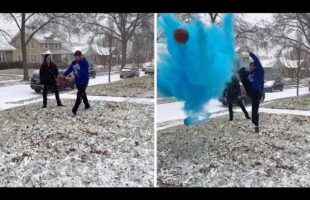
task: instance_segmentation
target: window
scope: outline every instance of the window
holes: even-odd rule
[[[18,61],[22,61],[21,55],[19,54],[17,55]]]
[[[32,54],[30,56],[31,62],[35,63],[37,60],[36,59],[36,55]]]
[[[58,44],[54,44],[54,48],[57,49],[58,48]]]
[[[0,52],[0,62],[5,62],[6,61],[5,52]]]
[[[32,42],[31,41],[31,45],[30,45],[33,50],[35,47],[34,43]]]
[[[96,62],[97,61],[97,57],[95,56],[93,56],[93,60]]]
[[[48,44],[46,42],[44,45],[45,50],[46,49],[48,49]]]
[[[19,48],[20,48],[20,43],[18,42],[16,42],[16,47]]]

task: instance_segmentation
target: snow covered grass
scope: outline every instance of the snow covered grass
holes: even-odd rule
[[[276,100],[267,104],[261,107],[263,107],[277,109],[282,109],[301,110],[310,110],[310,94],[306,94],[308,95],[304,95],[298,96],[285,98]]]
[[[301,186],[310,186],[310,173],[309,169],[310,163],[310,117],[287,115],[278,115],[262,113],[260,115],[262,128],[262,135],[255,134],[250,120],[245,120],[242,113],[235,113],[235,119],[232,123],[227,121],[228,115],[211,119],[209,123],[203,125],[186,127],[181,125],[159,131],[157,136],[158,144],[158,185],[162,187],[187,186],[220,187],[279,187],[286,186],[290,187]]]
[[[124,187],[128,186],[137,187],[153,185],[154,171],[153,143],[154,139],[153,119],[154,107],[150,106],[127,103],[105,102],[91,101],[91,110],[84,110],[82,104],[76,118],[70,116],[74,100],[62,100],[66,107],[57,107],[55,101],[49,100],[47,109],[41,109],[41,102],[6,110],[0,112],[0,186],[51,187],[68,187],[73,186]]]
[[[109,96],[130,97],[145,97],[150,98],[154,97],[154,76],[143,76],[139,78],[130,78],[118,81],[113,82],[106,84],[102,84],[88,87],[86,91],[88,95],[101,96]]]
[[[159,97],[158,99],[157,97],[157,104],[161,104],[172,103],[177,102],[177,101],[174,97],[168,98]]]

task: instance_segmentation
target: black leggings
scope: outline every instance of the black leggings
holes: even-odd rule
[[[259,113],[258,113],[260,101],[262,96],[259,92],[253,92],[252,96],[251,94],[252,108],[252,123],[257,126],[258,126],[259,122]]]
[[[53,90],[55,93],[56,100],[58,105],[62,104],[61,103],[59,96],[59,93],[58,89],[57,84],[58,83],[54,82],[49,84],[44,84],[43,87],[43,106],[46,106],[47,104],[47,96],[48,90],[49,88]]]
[[[247,115],[248,117],[248,113],[247,110],[246,110],[244,105],[243,105],[242,101],[238,99],[236,102],[237,102],[237,104],[242,110],[246,117]],[[228,103],[229,113],[230,119],[233,119],[233,101],[229,101]]]
[[[76,113],[80,104],[81,104],[82,99],[85,105],[85,107],[89,107],[90,106],[89,104],[85,90],[86,90],[87,86],[82,86],[77,88],[78,89],[76,101],[74,106],[72,110],[72,112]]]

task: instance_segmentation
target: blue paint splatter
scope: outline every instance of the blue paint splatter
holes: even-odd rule
[[[225,15],[221,26],[214,24],[207,26],[195,15],[191,23],[184,23],[178,20],[174,14],[162,14],[158,20],[158,25],[165,33],[167,45],[167,52],[159,53],[158,66],[157,82],[159,94],[165,97],[174,97],[179,100],[184,101],[184,110],[187,116],[183,124],[188,125],[203,123],[207,121],[210,115],[207,111],[204,110],[204,105],[210,100],[221,96],[226,84],[232,76],[235,58],[234,34],[233,27],[233,14],[229,14]],[[175,30],[181,28],[186,29],[189,35],[189,37],[186,43],[180,43],[175,40],[174,35]]]

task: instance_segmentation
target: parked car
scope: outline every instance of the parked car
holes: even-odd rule
[[[120,78],[127,78],[136,77],[134,76],[139,77],[140,75],[140,73],[138,68],[136,67],[123,67],[125,68],[121,69],[120,74]]]
[[[39,92],[43,91],[43,86],[40,82],[40,77],[39,70],[35,70],[32,74],[31,79],[30,86],[34,91],[39,93]],[[69,82],[67,82],[61,86],[61,84],[57,84],[58,86],[58,90],[60,91],[65,89],[69,87],[69,88],[74,89],[75,85],[75,81],[73,80]],[[63,74],[64,73],[66,69],[59,69],[59,74]],[[51,89],[50,92],[53,92]]]
[[[151,65],[149,65],[145,67],[144,68],[145,75],[146,74],[154,74],[154,62],[151,62]]]
[[[96,71],[94,65],[91,63],[89,66],[89,77],[95,78],[96,76]]]
[[[283,84],[282,80],[278,79],[280,80],[274,80],[268,81],[264,83],[264,87],[266,92],[272,92],[276,90],[283,91],[284,87],[284,82]]]
[[[252,104],[251,103],[251,98],[247,95],[245,90],[242,84],[240,84],[241,92],[241,98],[244,105]],[[219,101],[225,106],[227,106],[228,102],[227,104],[227,99],[226,95],[223,95],[223,96],[219,98]],[[263,95],[261,99],[261,102],[263,102],[265,98],[265,92],[263,92]]]

